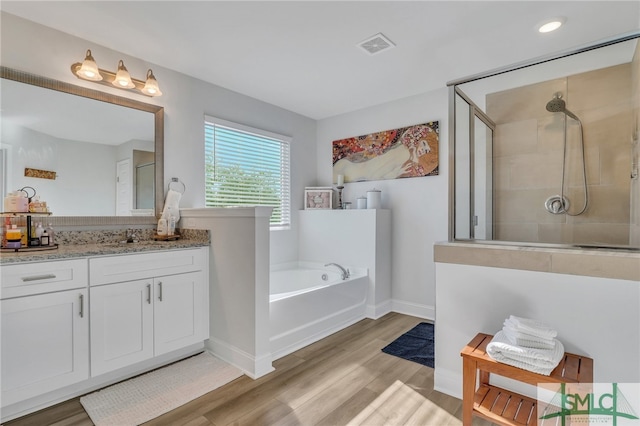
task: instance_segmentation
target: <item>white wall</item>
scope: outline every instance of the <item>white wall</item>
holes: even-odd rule
[[[325,119],[318,122],[318,185],[329,186],[332,180],[332,140],[346,138],[431,121],[439,121],[439,176],[352,183],[347,183],[343,193],[343,201],[352,201],[355,206],[355,199],[374,187],[382,191],[382,207],[392,210],[391,241],[392,259],[392,272],[391,276],[393,305],[395,311],[433,318],[435,306],[435,276],[433,258],[433,243],[447,240],[448,206],[448,149],[447,88],[438,90],[346,114]]]
[[[637,281],[612,279],[445,263],[437,263],[437,310],[435,336],[436,344],[435,386],[437,390],[460,397],[462,389],[462,362],[459,351],[479,332],[494,334],[502,328],[504,319],[511,315],[543,320],[558,330],[558,338],[568,352],[589,356],[594,359],[594,382],[608,383],[612,382],[627,383],[640,382],[640,287]],[[515,389],[535,397],[535,389]],[[508,387],[517,387],[514,382]]]
[[[2,148],[8,150],[8,161],[12,164],[7,181],[9,191],[14,191],[26,186],[34,188],[41,201],[46,201],[49,208],[55,215],[96,215],[111,216],[115,215],[115,202],[116,194],[115,187],[117,147],[103,144],[89,144],[82,142],[61,139],[20,126],[3,124],[1,130]],[[24,172],[25,167],[57,172],[56,179],[25,177]]]
[[[164,191],[172,177],[178,177],[186,186],[186,191],[181,200],[181,207],[204,207],[204,176],[203,147],[204,135],[203,122],[205,114],[292,137],[291,153],[292,191],[292,208],[297,211],[303,207],[304,186],[314,185],[316,158],[316,121],[306,117],[220,87],[98,45],[88,41],[25,20],[2,12],[0,30],[0,62],[4,66],[28,72],[164,107],[165,111],[165,176]],[[100,68],[115,71],[118,60],[122,59],[133,77],[139,79],[145,76],[148,68],[152,68],[163,93],[161,97],[153,98],[77,79],[70,71],[70,65],[83,59],[87,49],[90,49]],[[271,239],[272,257],[275,262],[297,261],[297,222],[293,223],[292,230],[272,232]]]
[[[320,263],[334,262],[346,267],[364,268],[368,269],[369,288],[366,313],[369,318],[378,318],[392,310],[391,277],[391,246],[390,242],[391,224],[391,211],[379,209],[352,210],[339,210],[308,210],[299,212],[300,218],[299,260]]]

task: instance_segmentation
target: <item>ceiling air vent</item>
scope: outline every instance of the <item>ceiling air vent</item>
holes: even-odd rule
[[[379,33],[359,43],[358,46],[367,52],[371,55],[377,54],[387,49],[395,47],[395,44],[386,37],[381,33]]]

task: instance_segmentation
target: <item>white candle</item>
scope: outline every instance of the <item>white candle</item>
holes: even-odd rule
[[[337,186],[343,186],[344,184],[344,175],[340,174],[337,177]]]

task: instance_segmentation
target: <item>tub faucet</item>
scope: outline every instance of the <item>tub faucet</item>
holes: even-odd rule
[[[324,265],[325,267],[328,266],[333,265],[337,267],[341,270],[341,276],[342,280],[345,280],[350,277],[350,273],[348,269],[346,269],[340,265],[336,263],[329,263]]]

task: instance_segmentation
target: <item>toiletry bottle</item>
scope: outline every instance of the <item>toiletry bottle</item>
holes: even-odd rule
[[[49,223],[47,229],[46,227],[47,234],[48,232],[49,241],[48,245],[52,246],[55,245],[55,232],[53,228],[51,223]]]
[[[176,220],[175,216],[171,216],[169,221],[168,230],[168,235],[170,235],[170,236],[175,234]]]
[[[7,247],[14,248],[20,248],[22,245],[21,241],[22,239],[22,234],[21,229],[14,224],[11,228],[7,230],[6,234],[7,242]]]
[[[40,241],[41,246],[48,246],[51,244],[50,241],[50,237],[47,229],[44,229],[42,235],[40,239],[41,243]]]
[[[36,228],[35,233],[35,235],[39,240],[42,235],[44,231],[44,229],[41,222],[38,222]]]
[[[22,235],[21,240],[21,244],[24,248],[28,246],[28,237],[27,218],[25,217],[19,217],[19,227],[21,230]]]
[[[158,222],[157,231],[157,235],[162,236],[166,236],[168,231],[167,228],[167,223],[166,219],[162,218],[160,218]]]

